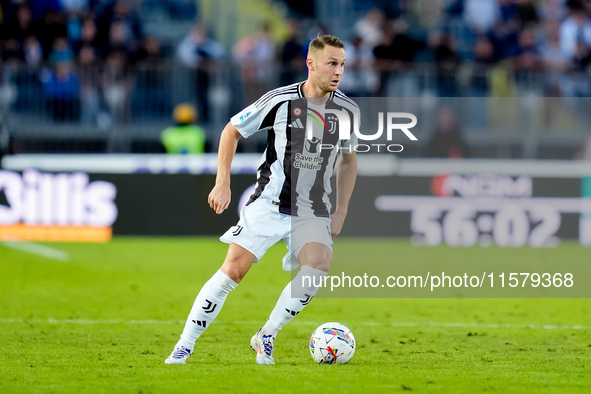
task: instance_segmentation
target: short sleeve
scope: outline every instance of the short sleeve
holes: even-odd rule
[[[267,105],[257,106],[255,102],[231,118],[231,123],[239,132],[244,138],[247,138],[261,129],[261,125],[268,111]]]

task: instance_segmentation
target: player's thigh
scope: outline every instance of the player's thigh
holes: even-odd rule
[[[229,246],[227,255],[221,268],[222,271],[235,282],[238,283],[243,279],[255,261],[255,255],[236,243],[229,244]]]
[[[327,272],[332,262],[332,254],[333,242],[330,231],[330,219],[314,217],[316,218],[294,218],[292,221],[291,238],[288,243],[288,247],[293,254],[302,265],[307,265]]]
[[[278,208],[272,205],[270,201],[266,199],[259,199],[250,204],[242,209],[239,222],[220,237],[220,240],[229,244],[236,244],[244,249],[254,255],[254,262],[258,262],[263,256],[269,248],[282,239],[290,229],[290,219],[288,215],[284,215],[278,212]]]
[[[329,246],[318,242],[311,242],[304,245],[298,255],[298,259],[302,265],[306,265],[323,271],[328,272],[332,262],[332,251]]]

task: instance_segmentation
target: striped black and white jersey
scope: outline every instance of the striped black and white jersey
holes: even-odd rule
[[[279,207],[280,212],[294,216],[304,217],[308,216],[329,217],[331,208],[329,197],[331,190],[330,180],[333,175],[338,157],[341,152],[347,154],[353,151],[357,141],[353,129],[355,121],[359,128],[359,106],[337,89],[324,105],[314,105],[303,96],[302,82],[271,90],[260,99],[231,118],[231,122],[245,139],[258,132],[267,132],[267,145],[257,172],[257,186],[247,205],[260,198],[267,198]],[[339,139],[339,118],[329,110],[337,110],[347,114],[350,120],[349,125],[344,124],[349,130],[350,139]]]

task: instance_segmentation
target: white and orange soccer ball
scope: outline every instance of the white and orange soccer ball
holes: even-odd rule
[[[335,322],[329,322],[321,325],[314,331],[310,339],[309,347],[313,360],[320,364],[344,364],[350,361],[355,352],[356,343],[353,335],[349,329],[342,324]]]

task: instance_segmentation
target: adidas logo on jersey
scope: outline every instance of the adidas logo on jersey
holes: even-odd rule
[[[288,127],[297,128],[303,128],[304,126],[302,122],[298,117],[295,121],[288,125]]]

